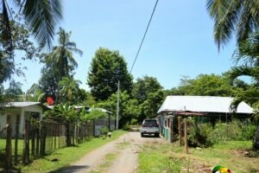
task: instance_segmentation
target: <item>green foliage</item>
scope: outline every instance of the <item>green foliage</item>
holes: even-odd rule
[[[73,71],[78,65],[76,61],[73,56],[73,53],[77,53],[82,56],[83,52],[76,47],[76,43],[70,41],[71,32],[67,33],[64,29],[60,28],[58,33],[59,39],[59,45],[53,47],[51,52],[45,56],[45,59],[41,61],[45,64],[41,71],[42,75],[39,83],[39,87],[42,92],[46,94],[45,95],[42,100],[46,100],[46,97],[50,96],[54,99],[56,104],[61,102],[63,103],[68,101],[75,103],[75,95],[73,99],[71,95],[79,92],[79,88],[78,86],[80,82],[73,79]],[[57,95],[61,93],[61,96]]]
[[[163,88],[157,80],[156,78],[148,76],[144,76],[143,78],[137,78],[136,82],[133,84],[133,88],[132,93],[133,97],[137,99],[140,104],[147,100],[148,96],[148,94],[156,92],[162,89]]]
[[[188,140],[189,146],[196,147],[209,147],[214,145],[220,142],[230,140],[242,141],[246,141],[248,140],[252,141],[253,138],[255,133],[256,127],[254,124],[248,121],[244,121],[242,122],[238,120],[232,120],[231,122],[227,123],[217,122],[214,128],[213,129],[210,123],[199,123],[193,120],[189,120],[188,133]]]
[[[76,122],[74,121],[78,120],[78,114],[74,107],[69,105],[69,103],[65,103],[67,104],[59,104],[54,106],[51,110],[44,112],[44,117],[45,119],[49,119],[58,121],[69,122]]]
[[[76,43],[70,41],[70,37],[72,33],[70,32],[67,33],[64,29],[60,28],[59,29],[58,35],[59,37],[59,46],[54,46],[51,53],[47,55],[47,63],[50,62],[50,63],[54,62],[54,68],[57,68],[57,73],[60,81],[63,78],[61,77],[66,77],[70,76],[71,72],[76,68],[78,64],[77,63],[73,56],[73,53],[77,53],[80,55],[84,54],[83,53],[81,50],[76,47]]]
[[[5,94],[8,102],[11,101],[24,101],[23,95],[24,97],[24,95],[21,88],[22,84],[20,82],[16,82],[13,80],[11,80],[9,84],[9,88],[4,91],[4,95]]]
[[[81,104],[86,105],[90,107],[94,105],[96,105],[96,100],[95,102],[94,98],[89,91],[87,91],[84,89],[80,89],[80,92]]]
[[[27,0],[23,1],[17,1],[16,3],[12,3],[8,1],[1,1],[2,6],[1,9],[1,31],[6,36],[3,38],[11,44],[14,39],[12,35],[13,29],[12,30],[11,19],[14,19],[12,8],[17,10],[17,15],[25,22],[27,27],[29,27],[37,40],[41,45],[46,45],[50,46],[55,32],[55,27],[58,22],[62,17],[62,6],[60,0],[43,2],[44,1],[30,1]]]
[[[107,118],[107,114],[104,112],[100,110],[93,108],[92,109],[87,115],[86,115],[88,120],[95,120],[103,118]]]
[[[54,67],[54,62],[50,63],[47,63],[44,61],[45,64],[41,70],[41,76],[39,80],[38,86],[38,90],[40,90],[42,94],[43,93],[44,93],[44,97],[42,97],[40,101],[45,102],[46,98],[49,96],[51,96],[55,101],[58,93],[58,81],[59,83],[58,69]]]
[[[164,94],[162,90],[157,90],[156,92],[148,93],[147,98],[141,105],[143,114],[146,116],[144,117],[153,117],[157,115],[157,111],[160,107],[161,106],[163,101],[164,101]]]
[[[139,105],[136,99],[132,99],[129,94],[125,91],[121,93],[120,93],[119,112],[119,125],[122,127],[126,126],[125,125],[130,123],[133,118],[138,119],[139,113],[140,115],[140,110]],[[117,111],[117,103],[118,99],[117,94],[113,94],[107,101],[103,101],[98,103],[98,107],[101,107],[113,112],[114,115],[116,115]]]
[[[19,17],[20,16],[13,16],[12,20],[4,18],[3,19],[4,15],[5,14],[1,13],[0,18],[1,18],[0,23],[0,79],[0,84],[1,84],[9,79],[11,79],[13,74],[15,74],[19,76],[24,76],[24,74],[22,70],[27,67],[23,67],[19,64],[15,63],[15,59],[14,58],[16,54],[17,53],[23,57],[20,57],[24,60],[26,59],[30,59],[41,56],[40,52],[41,48],[37,48],[33,42],[31,40],[30,35],[31,37],[31,33],[29,30],[23,23]],[[10,8],[9,15],[15,15],[12,13],[14,13]],[[5,28],[7,24],[9,28]],[[9,21],[6,23],[5,19]]]
[[[81,83],[81,81],[73,79],[74,78],[68,77],[63,77],[61,81],[59,81],[59,85],[58,83],[60,89],[59,92],[59,102],[62,103],[69,102],[70,104],[74,104],[78,103],[81,99],[80,98],[80,91],[79,86]]]
[[[131,120],[130,124],[133,125],[138,125],[138,120],[134,118],[132,119]]]
[[[208,147],[213,146],[213,142],[215,142],[210,139],[210,135],[212,132],[212,128],[210,124],[200,123],[194,122],[196,121],[189,120],[188,135],[188,145],[192,147]]]
[[[46,102],[43,99],[45,95],[44,91],[43,93],[39,86],[39,85],[35,83],[30,87],[31,88],[27,90],[25,94],[25,100],[28,101],[44,102]]]
[[[249,37],[253,31],[257,30],[259,20],[258,19],[257,11],[259,10],[258,1],[256,0],[249,0],[235,1],[223,0],[219,1],[215,0],[207,0],[207,8],[210,15],[214,21],[214,38],[218,46],[218,49],[229,41],[233,34],[235,34],[237,41],[238,45],[242,44],[242,41]]]
[[[103,135],[107,135],[107,134],[109,131],[110,130],[106,127],[102,127],[101,130],[101,134]]]
[[[111,51],[107,49],[101,48],[99,48],[96,52],[94,57],[93,57],[88,75],[87,82],[90,87],[91,91],[91,93],[94,97],[96,100],[100,100],[102,101],[106,100],[113,94],[117,92],[118,88],[118,81],[120,84],[120,89],[121,91],[125,91],[125,90],[129,92],[132,88],[132,77],[130,73],[129,73],[127,69],[127,65],[124,59],[119,53],[118,51]]]
[[[231,86],[227,77],[213,74],[209,75],[200,75],[198,76],[194,79],[190,79],[187,77],[182,78],[180,86],[178,88],[174,88],[172,89],[172,93],[176,95],[190,95],[209,96],[233,96],[235,90],[233,86]]]
[[[218,141],[235,140],[251,140],[253,139],[256,128],[256,126],[250,122],[241,122],[237,120],[233,120],[232,122],[226,123],[218,122],[215,127],[211,135],[211,137],[213,140],[214,141]]]
[[[142,121],[143,119],[147,117],[151,117],[155,116],[164,99],[164,92],[162,91],[162,87],[155,77],[145,76],[142,78],[138,78],[136,82],[133,85],[132,96],[137,102],[139,108],[138,117],[138,121]]]

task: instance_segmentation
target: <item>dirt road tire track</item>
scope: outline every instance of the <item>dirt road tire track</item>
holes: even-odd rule
[[[92,172],[105,173],[135,173],[138,166],[138,155],[144,143],[164,140],[160,138],[149,137],[145,138],[141,138],[139,132],[130,132],[121,136],[118,140],[112,141],[105,145],[87,154],[76,162],[71,164],[68,169],[62,170],[62,173],[88,173]],[[109,154],[116,154],[116,157],[110,165],[109,163],[109,167],[100,169],[100,165],[105,161],[105,157]]]

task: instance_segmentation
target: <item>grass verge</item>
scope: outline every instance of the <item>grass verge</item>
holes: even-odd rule
[[[38,173],[43,172],[50,172],[54,173],[69,165],[70,163],[74,162],[93,150],[111,141],[115,140],[125,133],[128,133],[125,131],[119,130],[113,132],[111,138],[108,138],[104,139],[100,137],[101,138],[92,138],[90,141],[86,142],[74,147],[68,147],[60,149],[58,149],[52,153],[42,158],[35,160],[30,164],[25,166],[22,166],[18,168],[22,172]]]
[[[139,156],[139,164],[138,173],[161,173],[159,172],[168,173],[192,173],[196,172],[203,173],[210,173],[214,166],[219,165],[225,166],[235,173],[259,173],[259,152],[251,150],[251,142],[245,141],[229,141],[227,142],[223,142],[214,146],[213,148],[189,148],[189,154],[186,154],[183,147],[180,147],[175,144],[167,144],[155,143],[149,144],[144,146]]]

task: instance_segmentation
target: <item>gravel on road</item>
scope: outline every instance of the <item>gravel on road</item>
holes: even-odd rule
[[[123,173],[135,173],[138,166],[138,154],[145,143],[165,140],[161,138],[147,137],[141,138],[139,132],[130,132],[123,135],[118,139],[110,142],[103,146],[98,148],[87,154],[79,160],[71,164],[69,167],[62,171],[62,173]],[[107,156],[114,156],[108,160]]]

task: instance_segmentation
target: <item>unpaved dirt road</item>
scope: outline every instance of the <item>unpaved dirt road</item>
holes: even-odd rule
[[[138,154],[141,149],[145,143],[156,142],[165,142],[163,138],[147,137],[141,138],[139,132],[129,132],[118,139],[107,144],[89,153],[82,158],[78,161],[70,165],[70,167],[62,171],[62,173],[135,173],[138,166]]]

